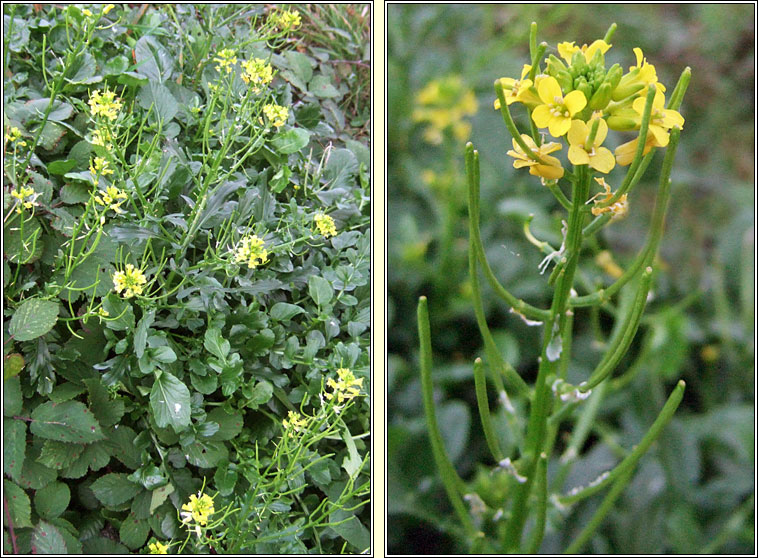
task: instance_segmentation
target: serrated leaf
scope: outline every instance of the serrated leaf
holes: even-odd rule
[[[127,475],[122,473],[110,473],[101,477],[91,484],[90,488],[101,503],[107,506],[117,506],[131,499],[142,490],[141,486],[128,480]]]
[[[30,428],[32,433],[42,438],[60,441],[87,444],[104,438],[101,428],[94,416],[84,404],[76,401],[66,401],[62,403],[48,402],[37,407],[32,413],[32,422]]]
[[[17,353],[6,355],[4,362],[4,368],[3,372],[5,380],[16,376],[23,370],[25,363],[22,355]]]
[[[46,519],[50,519],[60,516],[66,509],[70,501],[70,489],[65,483],[59,482],[53,482],[36,491],[34,497],[34,506],[38,515]]]
[[[106,432],[107,440],[104,442],[113,456],[124,464],[128,468],[133,470],[140,466],[140,462],[138,453],[135,449],[134,442],[137,435],[135,431],[127,426],[119,426],[116,428],[109,428]]]
[[[24,490],[11,481],[4,479],[4,494],[11,520],[16,528],[32,527],[31,518],[31,505],[29,497]]]
[[[44,444],[40,455],[36,461],[52,469],[64,469],[70,467],[82,454],[86,446],[79,444],[75,444],[53,441],[55,440],[46,440]]]
[[[98,422],[103,426],[111,426],[117,423],[123,415],[125,411],[125,406],[123,401],[119,399],[111,399],[107,390],[99,378],[90,378],[83,380],[89,393],[90,408]]]
[[[327,280],[317,275],[314,275],[309,278],[308,283],[309,294],[316,304],[320,307],[330,302],[333,296],[333,288]]]
[[[3,425],[3,465],[4,473],[17,480],[23,469],[26,450],[26,424],[22,421],[11,419],[6,419]]]
[[[299,306],[290,303],[278,302],[271,307],[270,314],[271,318],[278,321],[284,321],[289,320],[296,315],[297,315],[305,311]]]
[[[128,548],[112,539],[101,536],[96,536],[83,541],[83,551],[85,554],[96,555],[106,555],[110,554],[117,555],[126,555],[130,553]]]
[[[133,550],[142,546],[146,541],[150,531],[150,527],[147,521],[142,519],[138,519],[131,514],[121,523],[119,531],[120,541]]]
[[[57,302],[49,301],[36,298],[31,298],[23,302],[18,308],[13,315],[10,322],[9,331],[10,335],[17,341],[27,341],[42,336],[51,330],[57,321],[59,306]]]
[[[169,483],[152,491],[152,494],[149,512],[151,516],[155,510],[167,499],[170,494],[174,492],[174,488],[172,484]]]
[[[190,424],[190,394],[186,385],[171,374],[165,371],[158,374],[153,384],[150,395],[150,403],[156,423],[159,427],[164,428],[171,425],[177,433],[183,430]]]
[[[20,381],[19,377],[14,377],[12,378],[3,380],[3,413],[6,417],[16,415],[20,413],[23,407],[23,400],[20,385]]]
[[[110,454],[104,442],[97,442],[85,446],[80,456],[68,467],[61,472],[61,477],[74,479],[80,478],[86,474],[88,469],[96,471],[107,465],[110,460]]]
[[[68,553],[63,537],[58,528],[44,521],[40,521],[32,533],[31,548],[33,554],[53,554],[62,556]]]
[[[272,146],[279,154],[290,154],[298,152],[308,144],[310,139],[310,132],[302,128],[294,128],[280,132],[273,137],[271,141]]]

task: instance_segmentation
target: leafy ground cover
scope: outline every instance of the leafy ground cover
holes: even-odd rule
[[[470,139],[481,153],[481,239],[496,277],[518,297],[545,308],[550,302],[544,295],[549,273],[540,276],[541,252],[524,236],[524,223],[531,223],[531,234],[556,246],[561,244],[561,209],[550,192],[514,170],[506,152],[513,147],[499,114],[493,110],[493,82],[503,76],[518,79],[528,51],[528,30],[533,20],[551,49],[562,40],[591,44],[615,21],[619,26],[606,60],[630,66],[624,57],[638,46],[658,70],[659,80],[674,84],[684,65],[692,66],[692,81],[681,111],[686,120],[672,178],[672,194],[655,293],[636,340],[622,364],[616,385],[624,385],[597,415],[569,475],[561,479],[557,473],[567,469],[557,459],[547,464],[548,477],[567,491],[587,484],[620,461],[651,423],[677,378],[684,378],[688,387],[679,410],[585,551],[593,553],[750,553],[754,551],[754,238],[753,120],[752,85],[754,78],[752,8],[740,6],[562,5],[434,6],[390,6],[388,10],[388,495],[388,551],[439,554],[464,552],[466,547],[432,460],[423,414],[416,321],[409,317],[421,294],[428,296],[434,355],[435,405],[446,450],[472,493],[469,511],[481,519],[481,529],[497,530],[497,505],[504,500],[506,487],[496,474],[477,415],[472,361],[485,354],[471,305],[471,285],[468,281],[465,142]],[[606,282],[629,264],[643,242],[656,188],[653,178],[643,178],[630,202],[628,217],[603,232],[586,254],[594,256],[579,272],[590,282]],[[542,339],[538,330],[511,312],[482,279],[485,314],[498,347],[527,382],[534,382]],[[550,508],[542,553],[560,553],[601,506],[602,495],[565,509]],[[605,310],[595,317],[576,315],[572,375],[587,378],[603,347],[596,342],[610,330]],[[511,448],[514,417],[492,398],[499,443]],[[557,447],[567,451],[569,429],[560,429]],[[520,412],[527,404],[515,396],[514,404]],[[517,123],[522,130],[530,126],[526,118]]]
[[[364,5],[282,7],[267,5],[58,6],[4,5],[4,98],[3,279],[4,553],[357,553],[369,548],[370,506],[370,304],[369,9]]]

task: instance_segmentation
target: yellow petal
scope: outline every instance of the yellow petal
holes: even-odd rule
[[[597,146],[602,144],[606,138],[608,131],[608,125],[604,119],[600,119],[598,127],[595,138],[594,145]]]
[[[649,130],[655,139],[656,145],[660,147],[667,147],[669,140],[669,134],[665,129],[660,126],[656,125],[650,125]]]
[[[571,146],[582,146],[582,150],[589,133],[589,128],[587,124],[580,120],[573,120],[567,136],[568,141]],[[577,164],[585,164],[583,163],[577,163],[572,160],[572,163]]]
[[[580,90],[576,90],[569,93],[564,99],[564,103],[566,107],[569,111],[571,116],[582,110],[587,104],[587,100],[584,94]],[[552,77],[553,81],[556,80]],[[556,84],[557,87],[557,81]]]
[[[561,137],[569,131],[571,125],[571,121],[570,118],[561,117],[557,117],[553,116],[550,121],[548,127],[550,134],[555,137]]]
[[[532,114],[532,118],[536,125],[540,128],[544,128],[548,126],[552,117],[550,113],[548,105],[542,104],[535,108]]]
[[[570,63],[573,55],[580,47],[575,46],[573,41],[571,42],[562,42],[557,45],[558,51],[560,56]]]
[[[568,153],[568,158],[571,163],[575,165],[581,165],[590,163],[590,159],[588,154],[581,146],[577,145],[570,145]]]
[[[590,166],[600,172],[607,173],[611,171],[614,167],[616,162],[614,157],[610,150],[604,147],[596,148],[596,155],[590,159]]]
[[[663,123],[664,127],[669,128],[675,127],[682,128],[684,123],[684,119],[682,115],[676,111],[668,109],[664,109],[663,112],[664,116],[663,119]]]
[[[558,150],[562,149],[562,144],[555,142],[548,142],[550,143],[543,144],[540,148],[540,152],[543,154],[548,154]]]
[[[554,104],[556,97],[562,97],[562,93],[559,85],[556,79],[552,76],[548,76],[541,80],[538,86],[538,94],[543,103],[550,104]]]

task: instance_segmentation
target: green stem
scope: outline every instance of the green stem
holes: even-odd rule
[[[483,430],[489,449],[496,461],[503,461],[504,455],[499,444],[492,424],[486,388],[486,381],[481,359],[477,358],[474,363],[473,371],[474,371],[476,398]]]
[[[536,491],[537,499],[537,505],[536,522],[531,540],[528,548],[526,554],[537,554],[541,545],[544,536],[546,523],[547,501],[547,455],[543,452],[540,456],[536,469],[537,485]]]

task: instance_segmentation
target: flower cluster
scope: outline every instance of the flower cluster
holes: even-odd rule
[[[108,186],[106,190],[95,196],[95,202],[100,205],[105,206],[119,214],[124,212],[119,206],[127,199],[127,195],[124,191],[113,186]]]
[[[232,71],[233,66],[237,63],[236,51],[233,49],[222,49],[218,54],[212,61],[219,63],[215,67],[216,70],[220,72],[223,70],[228,74]]]
[[[289,411],[286,419],[283,419],[282,424],[286,431],[291,429],[298,432],[307,425],[307,420],[298,413],[294,411]]]
[[[130,298],[133,296],[142,294],[144,286],[147,282],[145,276],[141,270],[137,269],[131,264],[127,264],[124,271],[116,271],[113,276],[114,289],[116,293],[120,293],[124,290],[123,298]]]
[[[92,117],[102,116],[111,121],[116,120],[122,107],[121,101],[115,96],[115,92],[107,89],[102,92],[98,90],[93,92],[88,102],[90,106]]]
[[[268,251],[264,246],[264,240],[255,235],[251,235],[242,238],[235,251],[235,260],[237,263],[246,262],[249,268],[253,269],[262,264],[268,262]]]
[[[90,143],[93,145],[102,147],[108,151],[112,151],[113,147],[113,135],[111,131],[105,127],[101,129],[95,129],[92,133]]]
[[[327,386],[333,390],[324,395],[329,400],[336,399],[339,406],[345,401],[353,398],[359,395],[363,384],[363,378],[356,378],[353,373],[349,368],[339,368],[337,371],[338,380],[331,378],[327,379]]]
[[[240,62],[243,69],[241,77],[246,84],[250,84],[255,93],[259,93],[262,87],[269,84],[273,79],[273,71],[272,66],[262,59],[256,58]]]
[[[289,111],[287,107],[282,106],[275,104],[266,104],[263,108],[263,112],[273,127],[280,127],[285,124],[289,115]]]
[[[20,139],[22,136],[21,131],[16,127],[11,127],[9,131],[5,136],[5,140],[8,142],[15,143],[20,146],[25,146],[27,145],[26,141]]]
[[[412,121],[429,124],[424,132],[424,138],[431,144],[441,144],[443,140],[443,134],[448,129],[452,130],[453,136],[460,141],[466,140],[470,136],[471,125],[463,119],[476,113],[478,106],[473,91],[466,89],[460,76],[448,76],[448,77],[430,82],[418,94],[416,100],[417,105],[412,114]]]
[[[167,554],[169,546],[162,544],[159,540],[154,543],[150,543],[148,546],[150,554]]]
[[[188,503],[182,505],[180,515],[184,524],[192,522],[203,526],[207,525],[209,517],[215,513],[214,503],[213,498],[206,494],[200,492],[196,495],[192,494]]]
[[[644,150],[645,155],[654,147],[664,147],[668,144],[669,132],[673,127],[682,128],[684,118],[676,111],[665,108],[665,86],[658,82],[655,67],[647,62],[640,48],[635,48],[636,64],[625,74],[618,63],[606,70],[604,55],[612,46],[603,40],[596,40],[592,44],[579,47],[572,42],[561,42],[557,48],[560,59],[552,54],[547,57],[544,69],[524,65],[519,79],[503,78],[499,80],[506,104],[521,103],[531,111],[531,117],[536,127],[544,129],[554,138],[566,138],[569,145],[567,158],[573,165],[587,165],[600,173],[609,173],[617,164],[623,166],[631,163],[636,153],[638,138],[618,146],[614,152],[602,146],[610,129],[621,131],[640,130],[649,85],[656,87]],[[564,175],[559,159],[546,155],[562,148],[560,143],[551,142],[537,146],[533,138],[521,135],[532,153],[528,153],[514,142],[514,150],[507,153],[516,159],[513,166],[517,168],[528,167],[531,174],[552,180]],[[500,108],[500,102],[496,99],[494,108]]]
[[[326,238],[328,238],[331,236],[335,236],[337,233],[336,227],[333,218],[323,213],[319,212],[314,217],[314,221],[318,230],[320,234]]]
[[[17,213],[21,213],[21,206],[28,210],[37,204],[36,199],[38,195],[31,187],[24,186],[11,191],[11,196],[19,201],[19,206],[16,210]]]
[[[114,171],[109,167],[109,163],[105,158],[101,157],[95,157],[90,164],[89,170],[93,178],[93,179],[98,176],[106,176],[114,173]]]
[[[300,26],[301,22],[300,14],[298,12],[290,10],[279,10],[269,14],[268,21],[272,24],[273,28],[279,31],[287,31]]]

